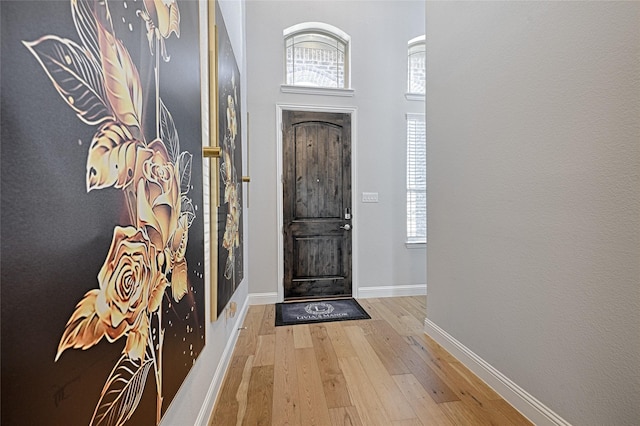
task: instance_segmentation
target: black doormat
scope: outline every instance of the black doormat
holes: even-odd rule
[[[276,303],[276,320],[275,325],[279,326],[350,320],[367,319],[371,318],[354,298],[346,299],[319,300],[299,302],[281,303]]]

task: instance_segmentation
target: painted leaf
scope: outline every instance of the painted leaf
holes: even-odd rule
[[[97,24],[101,63],[103,71],[107,99],[118,121],[128,126],[142,129],[141,124],[143,97],[139,74],[127,50],[121,41],[117,40],[112,33],[107,30],[99,21]]]
[[[175,265],[172,271],[171,287],[173,299],[178,303],[187,292],[188,288],[187,271],[187,263],[185,259],[183,259]]]
[[[229,166],[230,162],[226,161],[227,153],[223,151],[223,157],[226,160],[221,164],[220,169],[221,182],[222,182],[224,186],[223,201],[224,203],[228,203],[230,198],[229,197],[229,191],[232,184],[232,175]]]
[[[86,50],[71,40],[60,38],[56,36],[45,36],[33,42],[23,42],[30,52],[34,55],[45,71],[59,94],[63,99],[76,113],[78,117],[87,124],[95,125],[113,118],[113,114],[107,103],[102,74],[99,63],[90,58]]]
[[[233,275],[234,267],[234,258],[233,253],[234,252],[230,251],[226,261],[224,272],[224,275],[226,279],[230,279]]]
[[[174,202],[167,193],[157,194],[157,197],[150,199],[150,192],[155,192],[156,186],[147,185],[145,179],[140,179],[137,183],[136,209],[138,226],[145,228],[152,243],[156,248],[163,249],[167,244],[177,225],[179,206],[176,206],[177,201]]]
[[[171,243],[172,255],[172,259],[174,264],[179,262],[183,260],[185,256],[188,243],[188,230],[189,226],[188,222],[189,218],[187,214],[182,214],[179,219],[177,228],[172,237]]]
[[[92,4],[96,4],[85,0],[71,0],[72,17],[78,34],[84,46],[90,53],[97,62],[100,57],[96,19],[93,10]]]
[[[180,35],[180,15],[177,2],[175,0],[169,5],[170,11],[168,30],[164,32],[168,35],[163,34],[164,38],[170,36],[171,32],[175,32],[176,35],[179,39]]]
[[[172,162],[176,162],[180,153],[180,145],[178,135],[173,118],[168,109],[160,99],[161,114],[160,125],[160,138],[166,146],[169,158]]]
[[[190,189],[190,185],[192,169],[192,156],[193,155],[186,151],[181,153],[178,159],[178,176],[180,184],[180,193],[183,195],[188,193]]]
[[[194,207],[191,199],[183,195],[181,198],[181,220],[184,216],[187,226],[187,228],[191,227],[192,223],[196,216]]]
[[[149,371],[153,363],[148,356],[146,362],[134,361],[125,355],[123,355],[118,362],[112,371],[101,393],[101,396],[89,425],[102,426],[116,426],[123,425],[132,415],[136,409],[142,397]]]
[[[129,332],[125,344],[124,353],[132,360],[138,361],[139,360],[144,361],[144,356],[149,340],[149,336],[150,324],[148,315],[141,315],[137,324]]]
[[[72,315],[66,325],[56,354],[55,361],[59,359],[63,351],[70,348],[81,349],[85,350],[93,346],[103,338],[106,329],[104,324],[100,319],[96,311],[96,299],[100,291],[95,289],[87,292],[83,298],[77,305]]]
[[[127,127],[115,122],[110,122],[103,125],[94,136],[89,149],[86,168],[87,172],[86,179],[87,192],[96,189],[100,189],[113,186],[118,189],[126,187],[133,178],[137,151],[138,147],[142,147],[142,143],[134,138]]]
[[[152,286],[149,297],[148,308],[149,312],[156,312],[161,305],[162,299],[166,288],[169,284],[166,278],[163,274],[158,274],[157,279],[154,285]]]

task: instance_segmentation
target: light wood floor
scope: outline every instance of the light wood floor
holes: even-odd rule
[[[431,339],[422,332],[427,300],[424,296],[358,300],[373,319],[278,327],[274,327],[275,305],[250,306],[239,338],[209,424],[217,426],[238,425],[322,425],[382,425],[527,425],[531,424],[504,400]]]

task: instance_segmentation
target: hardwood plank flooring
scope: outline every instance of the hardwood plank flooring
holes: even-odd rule
[[[274,327],[275,305],[251,306],[248,312],[221,389],[209,421],[209,426],[254,425],[382,426],[395,425],[411,426],[430,425],[528,425],[532,424],[489,387],[423,332],[423,323],[426,311],[426,298],[422,296],[410,297],[360,299],[360,303],[371,316],[370,320],[347,321],[293,326]]]
[[[345,379],[339,365],[338,358],[329,339],[326,329],[323,324],[316,324],[311,326],[311,333],[317,362],[320,369],[324,391],[327,401],[327,406],[330,408],[347,407],[352,405]]]

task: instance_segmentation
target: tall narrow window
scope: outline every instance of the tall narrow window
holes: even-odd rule
[[[413,39],[408,42],[408,93],[413,94],[426,94],[426,49],[425,36],[421,36]]]
[[[424,114],[407,114],[407,243],[426,243],[426,230],[427,226],[426,219],[426,135],[425,117]]]
[[[349,36],[338,29],[327,24],[310,22],[290,27],[284,31],[285,43],[285,56],[286,64],[285,80],[287,85],[333,88],[349,88],[348,62],[349,56]]]

